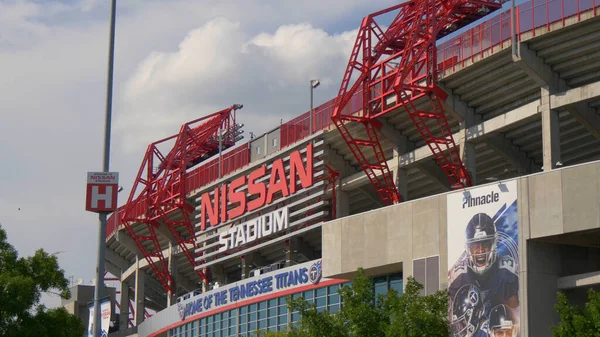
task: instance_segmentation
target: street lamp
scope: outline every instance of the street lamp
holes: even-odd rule
[[[317,88],[320,84],[320,81],[317,79],[315,79],[310,81],[310,98],[309,125],[309,134],[312,135],[313,133],[313,90]]]
[[[116,0],[111,0],[110,15],[109,45],[108,56],[105,116],[104,150],[103,159],[103,172],[109,172],[110,150],[111,125],[112,121],[112,106],[113,84],[114,62],[115,29],[116,5]],[[106,232],[108,212],[100,212],[99,217],[98,251],[97,255],[96,282],[94,290],[94,305],[93,326],[93,337],[101,337],[101,320],[100,299],[103,295],[104,291],[104,281]]]

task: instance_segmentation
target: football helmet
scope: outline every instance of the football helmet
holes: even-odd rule
[[[497,254],[498,234],[494,222],[491,217],[484,213],[477,213],[468,223],[466,231],[466,245],[465,249],[468,259],[467,259],[469,268],[473,270],[477,274],[482,275],[496,262]]]
[[[490,313],[489,324],[489,333],[490,337],[517,337],[519,328],[517,319],[512,309],[502,303],[493,308]]]
[[[479,289],[476,285],[468,284],[461,287],[457,292],[452,300],[451,313],[451,337],[474,337],[479,329],[480,329],[484,312],[484,306]]]

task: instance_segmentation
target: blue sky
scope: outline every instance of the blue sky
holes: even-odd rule
[[[281,119],[288,120],[308,109],[308,80],[318,77],[323,84],[315,91],[315,103],[319,104],[333,97],[337,91],[355,36],[355,31],[364,15],[396,4],[391,0],[266,1],[252,0],[126,0],[119,1],[117,21],[113,134],[111,154],[111,170],[119,171],[125,192],[129,191],[148,143],[177,132],[182,123],[240,102],[245,106],[238,116],[246,132],[262,133],[273,127]],[[94,277],[97,227],[97,216],[84,210],[86,172],[101,169],[108,32],[109,0],[67,0],[59,1],[5,0],[0,3],[0,49],[2,108],[0,131],[0,222],[8,233],[10,242],[24,255],[32,254],[37,247],[52,252],[64,251],[57,255],[66,274],[89,281]],[[51,306],[59,305],[57,297],[45,297],[46,303]],[[121,193],[121,200],[126,199],[127,193]]]

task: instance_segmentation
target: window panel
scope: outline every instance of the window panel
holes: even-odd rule
[[[314,295],[314,294],[312,290],[307,291],[303,292],[303,298],[306,300],[313,299]]]
[[[278,313],[279,315],[286,314],[287,312],[287,306],[280,306],[278,309]]]

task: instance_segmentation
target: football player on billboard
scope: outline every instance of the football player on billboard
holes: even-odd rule
[[[451,295],[456,294],[461,287],[467,284],[472,284],[479,287],[486,310],[486,316],[492,306],[499,304],[505,304],[512,308],[519,307],[518,294],[519,285],[518,285],[517,262],[510,256],[498,256],[497,252],[498,246],[498,234],[493,219],[485,213],[478,213],[471,218],[466,229],[466,243],[465,247],[466,259],[460,261],[452,268],[451,273],[449,290]]]
[[[488,335],[483,327],[484,321],[484,312],[485,310],[480,291],[478,287],[472,284],[468,284],[461,287],[453,298],[451,298],[451,337],[488,337]]]
[[[492,337],[519,337],[519,327],[517,318],[512,309],[505,305],[501,304],[491,310],[488,324],[489,336]]]

